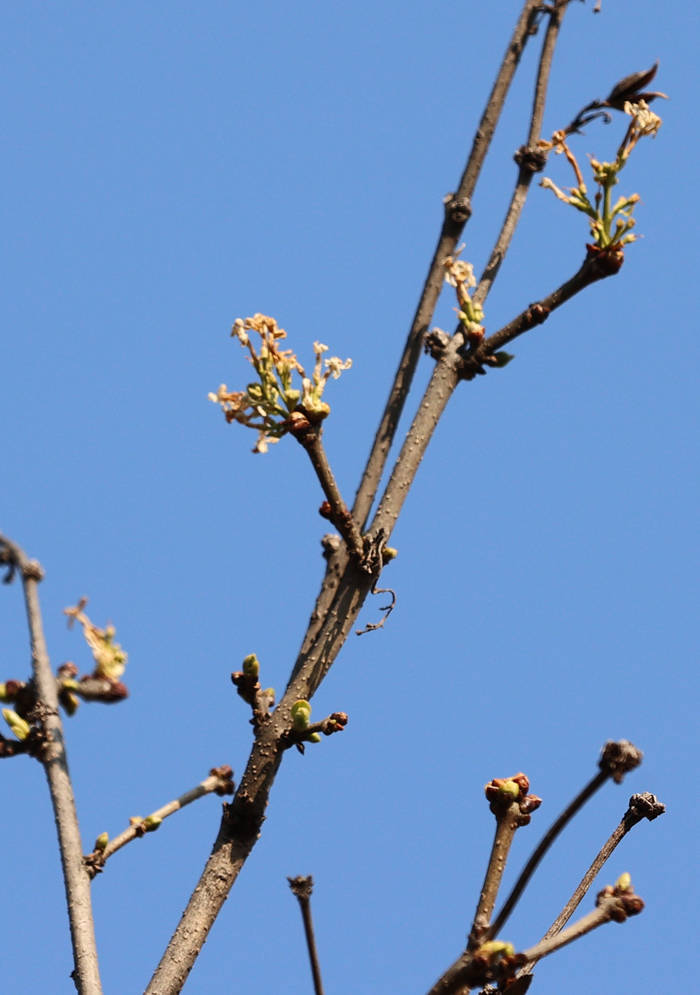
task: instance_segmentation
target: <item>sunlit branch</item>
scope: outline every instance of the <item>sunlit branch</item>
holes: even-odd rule
[[[33,676],[37,697],[36,713],[43,740],[39,758],[45,770],[56,823],[66,895],[75,968],[73,975],[78,992],[88,995],[98,995],[102,990],[100,980],[88,875],[82,861],[83,852],[58,705],[56,677],[52,673],[44,636],[38,589],[43,573],[41,566],[35,561],[28,559],[21,548],[0,534],[0,563],[8,566],[8,580],[16,571],[21,575],[30,636]]]

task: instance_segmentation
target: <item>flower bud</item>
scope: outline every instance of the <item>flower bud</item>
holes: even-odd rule
[[[631,876],[628,871],[620,875],[620,876],[615,883],[615,888],[622,891],[628,891],[631,887]]]
[[[109,840],[108,832],[104,832],[99,835],[95,841],[94,846],[94,850],[101,852],[105,850]]]
[[[244,676],[257,679],[259,675],[259,662],[257,657],[254,653],[246,656],[243,660],[242,664]]]
[[[298,731],[302,731],[308,727],[311,713],[311,706],[309,702],[302,699],[294,703],[291,708],[291,713],[294,729]]]
[[[11,730],[18,740],[23,741],[27,738],[31,730],[31,726],[26,720],[21,717],[12,709],[3,709],[2,714]]]

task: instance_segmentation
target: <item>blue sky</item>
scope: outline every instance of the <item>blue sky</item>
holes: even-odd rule
[[[355,365],[331,391],[325,443],[344,495],[352,498],[434,245],[444,194],[455,186],[519,4],[331,4],[27,3],[6,11],[2,98],[4,129],[3,499],[0,527],[44,564],[43,607],[52,661],[91,665],[77,633],[67,631],[61,609],[86,594],[94,622],[113,621],[128,655],[129,700],[118,707],[83,706],[66,727],[85,846],[193,786],[217,763],[245,766],[251,727],[228,677],[249,651],[259,654],[265,684],[284,687],[321,577],[319,488],[300,448],[287,439],[265,456],[251,456],[252,434],[225,423],[206,395],[220,383],[245,384],[248,370],[229,332],[233,318],[260,311],[277,316],[303,360],[318,338]],[[637,241],[618,276],[591,288],[513,346],[516,362],[462,387],[446,411],[392,539],[400,557],[385,571],[399,602],[384,630],[349,642],[314,701],[314,714],[348,711],[347,731],[284,761],[260,841],[211,934],[186,990],[201,993],[310,992],[300,921],[285,876],[313,873],[318,939],[328,993],[424,992],[459,951],[473,912],[493,829],[481,790],[488,779],[524,770],[545,804],[515,842],[510,881],[545,826],[592,773],[603,741],[628,737],[645,751],[645,764],[620,787],[607,786],[555,847],[504,932],[520,948],[539,939],[636,791],[652,790],[669,806],[666,817],[636,829],[602,874],[601,886],[627,869],[648,907],[637,920],[600,930],[542,964],[532,990],[542,994],[687,989],[697,974],[688,940],[697,809],[686,766],[697,749],[697,382],[694,107],[688,85],[696,60],[697,15],[686,5],[605,3],[600,14],[573,2],[565,20],[545,123],[547,135],[625,74],[661,62],[655,85],[670,94],[660,135],[634,152],[619,189],[640,194]],[[93,887],[105,992],[142,991],[194,885],[218,828],[219,802],[209,797],[116,856]],[[5,881],[3,990],[70,992],[70,950],[50,808],[41,770],[20,758],[3,764]],[[536,186],[485,313],[489,332],[572,274],[583,256],[586,221]],[[464,257],[484,265],[515,179],[511,153],[525,138],[537,38],[525,58],[476,194]],[[30,665],[18,586],[0,598],[4,678],[26,676]],[[620,119],[574,140],[577,155],[612,159],[623,129]],[[452,299],[443,295],[435,323],[452,328]],[[572,181],[558,157],[545,173],[566,186]],[[424,358],[416,386],[426,383],[432,361]],[[378,620],[370,599],[361,621]]]

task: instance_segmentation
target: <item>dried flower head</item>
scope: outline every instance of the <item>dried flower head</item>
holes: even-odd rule
[[[248,384],[244,391],[231,391],[222,383],[217,392],[208,393],[209,400],[220,406],[228,422],[237,422],[258,431],[258,438],[253,452],[266,453],[269,446],[294,428],[299,428],[299,418],[305,418],[308,423],[320,421],[330,413],[330,407],[322,398],[328,378],[338,379],[342,371],[351,368],[351,359],[343,361],[338,357],[322,358],[328,347],[319,341],[314,343],[315,362],[312,376],[308,376],[292,350],[279,348],[279,343],[287,334],[272,317],[257,313],[251,317],[235,319],[231,333],[248,352],[248,359],[256,372],[257,380]],[[260,336],[261,342],[257,349],[249,334],[252,330]],[[301,386],[294,386],[294,375],[301,377]]]
[[[87,598],[82,598],[75,607],[64,609],[64,613],[68,616],[69,627],[76,620],[82,625],[84,637],[91,651],[96,665],[92,676],[104,678],[111,681],[116,681],[122,676],[127,662],[127,654],[118,643],[114,642],[116,631],[114,625],[107,625],[103,630],[93,624],[83,610],[87,603]]]

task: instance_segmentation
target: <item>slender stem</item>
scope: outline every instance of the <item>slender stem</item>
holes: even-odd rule
[[[470,202],[517,66],[532,29],[533,17],[539,5],[539,0],[526,0],[509,43],[474,137],[471,151],[457,190],[447,201],[445,216],[417,308],[356,496],[353,511],[356,521],[364,527],[374,500],[422,349],[423,336],[428,330],[443,284],[443,259],[454,252],[471,212]]]
[[[486,940],[498,935],[542,859],[566,826],[583,806],[608,779],[612,775],[606,770],[600,770],[577,795],[551,826],[533,852],[515,883],[501,910],[489,929]]]
[[[653,796],[648,794],[640,795],[632,795],[628,808],[619,824],[603,845],[561,912],[544,935],[543,940],[547,940],[559,933],[569,920],[587,893],[599,872],[627,833],[644,818],[652,820],[665,811],[665,807]],[[532,960],[522,968],[521,974],[530,974],[536,962]]]
[[[437,364],[395,465],[371,526],[372,530],[383,528],[390,534],[436,425],[460,378],[457,351],[461,343],[461,336],[444,356]],[[584,287],[605,275],[592,261],[586,260],[575,276],[560,287],[536,306],[531,306],[501,330],[482,342],[470,358],[476,372],[482,372],[481,363],[484,358],[547,317],[555,309]],[[523,207],[533,170],[523,160],[509,210],[474,298],[477,303],[483,302],[491,287],[510,243]],[[554,48],[568,0],[557,0],[544,41],[537,78],[529,131],[529,142],[533,142],[540,132]]]
[[[146,833],[158,828],[162,820],[202,797],[215,792],[221,795],[234,793],[231,767],[215,768],[202,782],[179,797],[167,803],[144,818],[133,820],[129,827],[110,840],[103,849],[97,849],[85,858],[86,865],[91,878],[101,870],[108,858],[134,839],[142,837]]]
[[[475,358],[479,359],[500,349],[525,332],[544,322],[549,315],[586,287],[612,274],[601,267],[595,257],[587,257],[574,275],[554,291],[539,301],[532,304],[491,336],[485,338],[474,354]]]
[[[577,921],[572,926],[542,940],[522,953],[530,961],[536,961],[552,953],[586,934],[601,925],[612,920],[623,921],[626,915],[617,915],[620,904],[618,899],[613,896],[606,896],[600,901],[597,907]],[[639,912],[644,904],[640,902],[641,907],[634,911]]]
[[[438,361],[398,456],[393,470],[369,530],[376,531],[382,527],[389,536],[394,527],[434,431],[459,381],[459,357],[453,353]]]
[[[371,532],[383,527],[388,537],[393,529],[436,426],[460,379],[483,371],[481,365],[486,358],[518,336],[540,324],[556,309],[581,290],[607,275],[595,258],[586,259],[574,276],[540,301],[531,305],[498,331],[483,341],[477,349],[463,360],[458,351],[458,343],[453,341],[445,354],[437,363],[401,450],[371,526]]]
[[[39,757],[45,771],[55,818],[63,873],[75,967],[72,976],[78,992],[82,995],[99,995],[102,990],[99,973],[90,890],[90,880],[82,859],[83,852],[61,721],[58,706],[56,678],[52,673],[44,636],[38,591],[38,583],[44,575],[38,563],[28,560],[22,549],[0,534],[0,549],[8,556],[5,561],[15,565],[21,573],[31,643],[33,675],[37,694],[37,703],[46,744]]]
[[[308,454],[324,494],[330,507],[328,517],[341,533],[350,551],[356,556],[361,557],[363,550],[362,537],[353,514],[349,512],[343,500],[323,446],[320,428],[297,433],[296,438]]]
[[[593,861],[562,911],[557,917],[544,935],[543,939],[548,939],[561,931],[573,914],[587,893],[598,873],[632,826],[625,816],[607,840]]]
[[[312,920],[310,899],[313,887],[313,881],[311,876],[299,876],[295,878],[288,878],[291,890],[298,900],[301,912],[314,986],[314,995],[324,995],[319,962]]]
[[[468,950],[472,951],[477,948],[488,929],[505,868],[507,859],[521,816],[519,801],[514,801],[501,814],[497,815],[497,823],[486,872],[469,937]]]
[[[545,155],[538,156],[535,145],[541,135],[547,91],[554,52],[564,14],[569,0],[558,0],[551,11],[540,58],[533,101],[533,107],[526,146],[515,155],[519,168],[515,187],[507,213],[486,267],[473,296],[474,304],[483,304],[505,258],[520,218],[534,173],[544,167]]]

